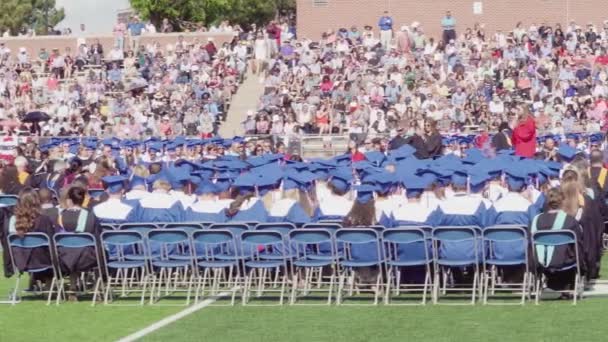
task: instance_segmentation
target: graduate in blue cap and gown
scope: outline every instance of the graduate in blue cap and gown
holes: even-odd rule
[[[125,200],[138,200],[145,197],[149,195],[146,179],[140,176],[136,175],[132,175],[130,181],[130,190],[125,193]]]
[[[225,211],[225,205],[217,201],[217,194],[219,190],[214,183],[207,179],[202,179],[197,177],[195,194],[198,196],[195,202],[187,208],[183,218],[185,222],[205,222],[222,223],[226,222],[227,218]]]
[[[432,187],[435,177],[431,174],[426,174],[422,176],[411,175],[407,177],[403,177],[403,184],[406,189],[406,195],[408,202],[401,207],[392,211],[393,227],[406,226],[429,226],[433,227],[439,224],[441,216],[441,210],[435,206],[429,206],[421,200],[424,191]]]
[[[162,173],[156,175],[155,180],[153,183],[153,190],[150,195],[138,200],[139,206],[139,222],[181,222],[183,217],[184,209],[180,201],[170,194],[171,186],[166,176]]]
[[[273,202],[269,211],[268,222],[288,222],[296,224],[298,226],[311,222],[311,216],[315,214],[313,209],[309,194],[310,189],[313,185],[316,176],[308,171],[299,172],[295,170],[289,170],[285,176],[281,187],[273,191],[278,192],[282,192],[282,198]]]
[[[397,190],[395,174],[384,170],[379,170],[363,178],[363,184],[369,184],[376,187],[376,199],[375,197],[376,221],[381,225],[387,227],[391,227],[393,224],[392,212],[402,206],[404,202],[397,199],[397,196],[393,196]]]
[[[349,168],[341,168],[332,171],[330,174],[330,178],[328,185],[330,192],[319,199],[319,206],[315,215],[317,220],[342,220],[348,213],[352,207],[353,202],[350,198],[350,192],[353,175]]]
[[[266,222],[268,217],[268,212],[262,201],[260,196],[264,196],[269,189],[265,189],[258,185],[265,183],[262,180],[263,175],[250,173],[241,174],[235,181],[234,186],[237,194],[232,201],[226,211],[228,221],[239,222]]]
[[[468,176],[466,172],[462,170],[457,170],[452,176],[452,188],[454,192],[453,196],[440,202],[439,207],[443,214],[438,224],[442,226],[477,226],[482,228],[486,226],[489,220],[491,203],[480,196],[470,196],[467,192],[468,180]]]
[[[123,191],[127,180],[125,176],[108,176],[101,179],[102,180],[108,194],[108,199],[93,208],[93,213],[101,223],[114,224],[120,224],[124,223],[137,222],[139,215],[137,202],[124,201],[122,198]]]
[[[505,172],[508,192],[505,194],[494,203],[494,207],[496,214],[493,225],[522,225],[528,227],[533,217],[537,215],[539,211],[537,207],[523,194],[526,190],[526,182],[528,174],[524,166],[519,163],[507,168]]]
[[[172,188],[169,193],[173,197],[181,202],[183,208],[188,208],[195,201],[195,197],[189,194],[190,180],[191,179],[190,172],[187,167],[171,167],[164,170],[165,174],[167,174]]]

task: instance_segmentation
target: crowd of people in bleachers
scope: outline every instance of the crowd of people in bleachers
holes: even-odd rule
[[[4,135],[28,134],[40,136],[101,136],[130,137],[187,135],[192,136],[212,136],[217,132],[218,126],[225,118],[232,98],[246,74],[249,56],[247,44],[237,32],[231,41],[219,45],[210,37],[205,42],[178,36],[175,42],[162,47],[159,43],[141,44],[137,38],[141,32],[129,33],[129,38],[116,36],[115,44],[108,52],[98,39],[78,39],[78,46],[58,47],[51,50],[28,51],[25,47],[13,52],[0,40],[0,131]],[[42,112],[49,116],[32,120],[27,115],[32,112]],[[135,30],[132,22],[127,29]]]
[[[508,128],[513,129],[513,111],[518,102],[526,102],[531,106],[538,129],[548,133],[562,135],[573,132],[603,132],[606,127],[607,92],[606,81],[608,22],[583,24],[571,22],[566,26],[548,23],[517,23],[513,30],[489,32],[480,24],[464,28],[448,13],[444,19],[450,24],[449,34],[439,38],[427,36],[424,27],[417,22],[400,26],[387,13],[385,20],[379,22],[378,27],[367,25],[325,31],[319,41],[303,37],[281,39],[278,46],[266,44],[269,33],[255,37],[254,62],[264,77],[265,93],[261,99],[258,113],[251,112],[243,124],[247,133],[287,135],[307,134],[370,133],[380,135],[414,132],[423,127],[424,119],[431,118],[437,122],[439,131],[444,134],[483,131],[497,132]]]

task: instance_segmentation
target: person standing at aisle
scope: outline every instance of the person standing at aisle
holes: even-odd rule
[[[388,48],[390,44],[392,39],[393,19],[388,15],[388,11],[384,11],[383,16],[380,17],[378,24],[380,31],[380,40],[382,45],[384,49]]]
[[[441,24],[443,31],[443,42],[446,44],[450,42],[452,40],[456,40],[456,34],[455,27],[456,21],[454,17],[452,16],[450,11],[447,11],[445,17],[441,20]]]

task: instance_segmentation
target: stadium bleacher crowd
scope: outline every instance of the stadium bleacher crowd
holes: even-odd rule
[[[368,25],[326,31],[318,42],[302,37],[281,40],[279,47],[271,47],[264,43],[268,35],[256,37],[254,59],[264,67],[266,89],[260,105],[261,112],[245,121],[246,132],[262,134],[325,134],[346,132],[384,134],[402,132],[412,133],[421,128],[426,118],[437,120],[439,132],[447,134],[485,130],[498,132],[502,123],[513,124],[512,112],[517,103],[524,102],[530,106],[539,129],[547,133],[563,135],[570,132],[603,131],[606,127],[606,79],[608,23],[581,25],[572,22],[565,27],[543,23],[524,26],[520,21],[512,31],[486,32],[483,24],[453,31],[448,41],[426,36],[424,28],[417,22],[399,27],[390,22],[385,30]],[[381,41],[381,33],[391,31],[392,38]]]
[[[5,276],[32,273],[29,289],[53,294],[70,292],[70,300],[95,283],[94,299],[108,300],[113,285],[131,289],[141,286],[142,303],[149,280],[151,301],[159,296],[154,288],[156,281],[192,292],[192,277],[197,276],[196,297],[209,281],[215,290],[223,280],[234,292],[242,290],[245,303],[250,289],[273,278],[271,288],[292,286],[292,304],[300,290],[309,291],[313,278],[330,281],[329,303],[336,285],[339,303],[344,290],[370,291],[389,302],[390,287],[421,283],[425,295],[431,286],[434,301],[449,288],[464,284],[470,286],[473,303],[481,287],[485,299],[501,282],[518,285],[524,301],[531,288],[541,291],[543,284],[577,300],[584,282],[598,278],[604,228],[608,170],[604,167],[605,135],[596,133],[604,123],[606,34],[588,29],[586,35],[574,24],[564,29],[540,26],[487,37],[481,26],[466,31],[453,42],[433,42],[416,23],[401,29],[393,39],[378,39],[370,26],[327,32],[320,42],[290,39],[274,22],[264,29],[245,34],[222,47],[192,45],[181,40],[166,49],[143,46],[121,58],[107,60],[108,67],[81,73],[77,62],[56,51],[44,62],[4,52],[3,69],[11,81],[5,81],[3,119],[16,122],[15,128],[41,129],[43,140],[18,145],[10,163],[3,164],[0,179],[3,257]],[[186,117],[214,119],[246,70],[250,61],[252,71],[266,73],[260,113],[251,112],[248,133],[277,135],[344,132],[367,135],[362,146],[353,141],[347,152],[331,158],[304,160],[268,138],[221,138],[195,124],[191,129]],[[17,121],[33,110],[48,112],[53,120],[37,125]],[[77,240],[59,240],[72,232],[90,236],[92,243],[76,245]],[[36,88],[32,67],[50,75]],[[451,139],[448,134],[464,130],[480,133]],[[82,68],[91,64],[89,52],[83,56]],[[100,131],[109,131],[111,138],[98,138]],[[103,125],[91,127],[91,120],[101,120]],[[63,132],[80,137],[59,138]],[[318,235],[302,237],[306,229]],[[373,136],[393,131],[390,137]],[[560,122],[564,130],[552,131]],[[584,123],[583,133],[574,128]],[[412,265],[412,272],[399,271]]]

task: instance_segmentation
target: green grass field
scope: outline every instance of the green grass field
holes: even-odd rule
[[[168,326],[144,338],[145,341],[240,341],[391,341],[406,340],[441,341],[550,341],[572,339],[583,341],[605,341],[603,317],[608,305],[608,298],[587,298],[574,307],[567,301],[545,301],[539,307],[530,302],[524,306],[461,306],[389,307],[385,306],[371,307],[286,307],[207,307]],[[47,306],[43,300],[27,300],[15,306],[0,305],[0,341],[31,341],[41,339],[52,341],[112,341],[128,335],[183,309],[183,307],[160,307],[147,305],[143,307],[118,307],[90,306],[90,301]],[[13,280],[1,279],[0,284],[0,296],[4,298],[13,284]],[[604,274],[608,276],[608,261],[603,264]]]

